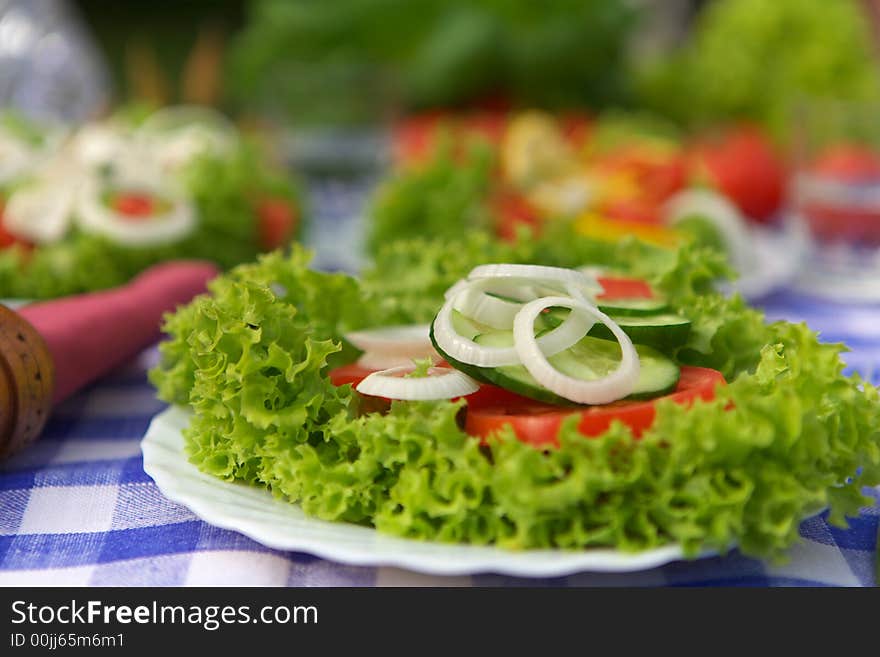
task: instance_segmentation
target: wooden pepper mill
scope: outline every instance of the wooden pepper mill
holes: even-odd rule
[[[148,269],[126,285],[108,290],[28,305],[16,312],[0,304],[0,461],[32,444],[42,431],[54,405],[131,358],[159,338],[162,316],[205,290],[206,283],[219,273],[215,266],[207,262],[167,262]]]

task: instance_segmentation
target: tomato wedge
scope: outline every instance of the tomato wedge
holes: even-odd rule
[[[645,281],[640,279],[620,277],[610,277],[600,276],[597,281],[603,286],[603,293],[596,298],[605,300],[618,299],[652,299],[655,295],[650,285]]]
[[[656,414],[655,403],[661,399],[669,399],[678,404],[688,405],[697,399],[710,400],[714,398],[716,386],[726,384],[723,375],[716,370],[706,368],[682,366],[680,382],[673,393],[648,401],[622,401],[580,410],[569,410],[523,398],[485,404],[469,402],[465,429],[468,434],[485,439],[505,426],[510,426],[520,441],[540,447],[558,446],[557,437],[562,422],[573,415],[580,416],[579,431],[586,436],[597,436],[606,431],[614,420],[618,420],[630,428],[635,436],[639,436],[652,425]],[[482,389],[476,395],[483,393]]]

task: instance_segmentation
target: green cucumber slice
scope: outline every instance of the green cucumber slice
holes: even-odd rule
[[[451,316],[451,322],[455,331],[462,336],[472,340],[478,335],[495,330],[491,327],[472,320],[466,317],[457,310],[453,310]],[[433,333],[433,321],[431,332]]]
[[[620,348],[617,342],[588,336],[570,348],[549,358],[549,362],[559,371],[569,376],[585,380],[595,379],[606,375],[616,367],[620,359]],[[645,399],[667,394],[676,388],[680,374],[679,367],[671,360],[658,351],[646,345],[636,344],[635,347],[640,359],[640,376],[633,392],[627,399]],[[548,390],[536,381],[523,365],[514,365],[495,368],[478,368],[484,380],[526,397],[551,404],[569,406],[577,405]],[[513,346],[513,331],[494,331],[476,336],[475,342],[488,346]]]
[[[689,319],[670,313],[643,316],[639,315],[626,316],[610,315],[611,319],[621,327],[634,343],[654,347],[665,353],[686,343],[690,333],[691,323]],[[570,312],[568,308],[552,308],[540,317],[541,324],[536,323],[536,329],[554,328],[563,322]],[[616,340],[608,327],[601,323],[596,323],[587,335],[608,340]]]
[[[605,301],[601,300],[597,302],[598,308],[603,312],[612,316],[640,316],[655,315],[668,312],[669,307],[665,300],[655,298],[651,299],[638,298],[628,299],[622,298]]]
[[[662,314],[647,316],[615,316],[611,317],[630,338],[635,343],[652,347],[664,352],[668,352],[686,343],[691,329],[691,322],[686,318],[673,314]],[[608,340],[615,339],[609,328],[601,323],[596,323],[587,335]]]

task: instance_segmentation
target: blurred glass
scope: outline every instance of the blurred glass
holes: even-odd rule
[[[78,122],[98,114],[106,105],[108,98],[108,80],[104,64],[91,39],[77,15],[73,6],[61,0],[0,0],[0,106],[13,108],[32,118]]]
[[[275,72],[268,83],[277,90],[277,97],[284,100],[280,104],[268,103],[259,110],[278,126],[283,137],[283,150],[294,167],[314,174],[329,173],[336,174],[369,172],[385,166],[390,156],[387,127],[397,114],[397,95],[391,79],[382,69],[369,66],[351,66],[349,62],[338,66],[326,65],[319,68],[296,62],[286,62]]]
[[[834,300],[859,301],[880,301],[880,104],[819,99],[800,102],[794,117],[793,172],[790,203],[792,226],[806,241],[807,251],[798,286],[802,290]]]

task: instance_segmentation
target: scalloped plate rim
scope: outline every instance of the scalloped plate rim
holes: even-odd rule
[[[199,518],[215,526],[238,532],[267,547],[280,550],[304,552],[326,559],[354,566],[392,566],[432,575],[462,575],[489,573],[527,577],[558,577],[580,572],[623,573],[644,571],[686,558],[679,545],[674,544],[635,553],[627,553],[612,549],[594,548],[581,551],[547,550],[507,550],[490,546],[478,546],[413,540],[382,534],[371,528],[346,523],[326,521],[306,516],[298,506],[273,497],[269,491],[244,484],[225,481],[200,472],[184,455],[182,433],[191,412],[181,407],[169,407],[154,417],[142,441],[144,469],[167,498],[188,508]],[[245,506],[227,507],[217,499],[217,494],[235,501],[266,505],[266,513],[273,518],[247,518]],[[716,551],[706,551],[696,558],[718,555]],[[348,540],[339,542],[339,534]],[[322,531],[332,536],[320,537]]]

